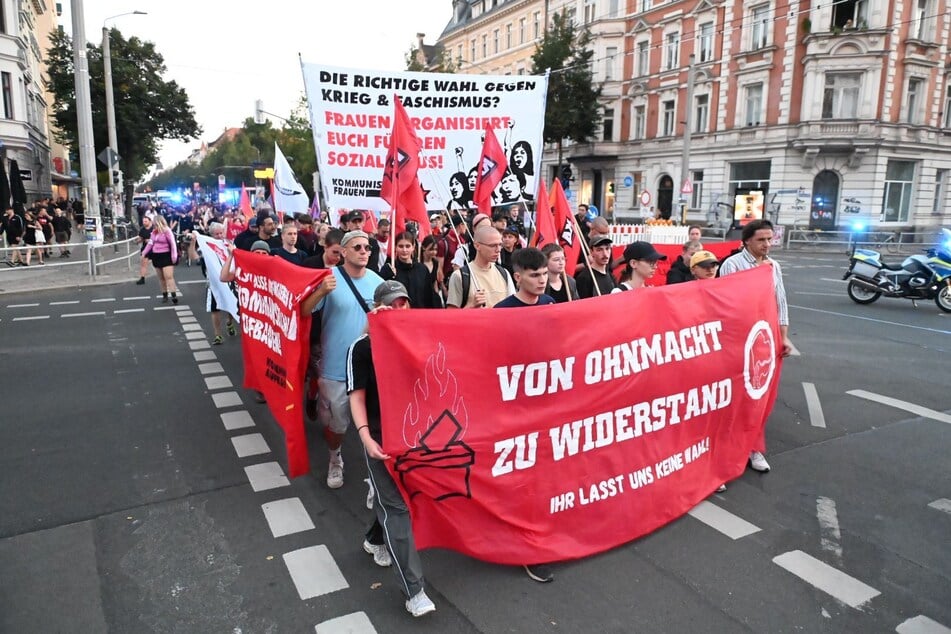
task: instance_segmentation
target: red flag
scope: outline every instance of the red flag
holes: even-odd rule
[[[402,231],[406,221],[410,220],[416,222],[420,240],[431,232],[423,190],[418,179],[420,141],[416,135],[411,121],[398,96],[394,94],[394,125],[391,135],[381,189],[381,197],[393,207],[392,225],[394,234]]]
[[[532,246],[540,248],[548,244],[557,244],[557,233],[548,195],[543,179],[539,179],[539,184],[536,198],[535,221],[535,232],[532,238]]]
[[[376,234],[378,231],[378,222],[376,216],[374,212],[370,210],[365,210],[364,212],[365,218],[364,231],[371,236]]]
[[[248,222],[254,216],[247,190],[243,182],[242,185],[242,189],[239,204],[239,210]]]
[[[575,229],[574,218],[560,181],[556,179],[553,184],[550,200],[553,212],[555,227],[558,234],[558,241],[564,249],[566,256],[566,274],[573,277],[581,250],[580,238]]]
[[[480,169],[478,173],[473,198],[480,212],[491,216],[492,196],[495,189],[501,181],[508,167],[505,153],[500,146],[492,128],[486,127],[484,141],[479,163]]]

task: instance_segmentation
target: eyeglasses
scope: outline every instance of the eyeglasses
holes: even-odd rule
[[[646,264],[650,267],[655,269],[658,265],[658,261],[656,260],[639,260],[637,261]]]
[[[478,242],[478,244],[480,244],[488,248],[493,249],[501,249],[502,244],[501,243],[493,243],[491,244],[482,242]]]
[[[719,264],[715,262],[706,262],[702,263],[698,263],[696,266],[708,270],[716,268],[720,265]]]
[[[352,245],[351,247],[354,251],[361,252],[370,252],[371,248],[369,244],[360,244],[356,245]]]

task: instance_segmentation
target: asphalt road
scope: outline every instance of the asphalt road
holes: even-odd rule
[[[779,400],[767,428],[770,474],[747,473],[695,511],[645,538],[595,557],[557,565],[554,584],[534,584],[519,569],[481,563],[450,552],[426,551],[422,558],[437,613],[415,621],[405,613],[392,570],[377,568],[361,547],[367,512],[365,473],[355,433],[346,443],[347,485],[335,492],[325,488],[326,453],[315,429],[311,435],[313,474],[286,484],[255,470],[285,464],[282,437],[268,411],[241,388],[240,344],[235,338],[208,348],[211,330],[199,270],[178,267],[186,298],[177,308],[155,299],[156,286],[119,285],[0,295],[0,380],[6,400],[0,430],[0,632],[324,632],[887,632],[946,632],[951,623],[951,427],[948,354],[951,350],[951,318],[932,304],[887,300],[861,307],[848,300],[841,278],[846,256],[780,253],[789,294],[792,339],[800,354],[784,363]]]

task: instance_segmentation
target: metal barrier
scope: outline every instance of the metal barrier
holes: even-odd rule
[[[100,275],[100,268],[105,265],[126,260],[128,271],[132,271],[132,266],[131,259],[139,254],[137,238],[131,238],[123,241],[93,246],[89,247],[90,269],[93,277]],[[108,257],[107,250],[112,250],[114,254],[118,254],[123,248],[125,253],[109,259],[102,259]]]
[[[848,253],[853,247],[870,249],[895,254],[926,248],[935,242],[937,233],[933,231],[905,232],[901,231],[873,230],[860,232],[846,231],[831,231],[794,226],[785,228],[786,237],[785,248],[812,247],[834,247]]]
[[[128,271],[132,271],[132,258],[137,257],[139,253],[137,237],[121,241],[94,245],[84,242],[67,243],[62,245],[54,243],[43,246],[24,246],[0,248],[0,261],[8,265],[12,260],[12,253],[18,253],[21,259],[25,261],[27,250],[43,249],[53,254],[46,257],[41,265],[38,259],[32,261],[29,267],[18,267],[0,266],[0,272],[10,275],[16,275],[15,271],[35,270],[41,266],[45,269],[84,266],[87,274],[92,278],[100,275],[102,266],[126,260]],[[58,254],[62,253],[65,248],[72,252],[69,259],[60,258]]]

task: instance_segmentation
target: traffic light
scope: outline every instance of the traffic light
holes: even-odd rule
[[[570,165],[562,165],[560,172],[560,179],[562,188],[566,190],[570,188],[570,182],[572,178],[573,174]]]
[[[112,170],[112,181],[113,185],[118,185],[120,182],[120,171],[118,170]]]
[[[608,185],[608,191],[611,195],[615,193],[615,186],[614,182],[610,182]]]

